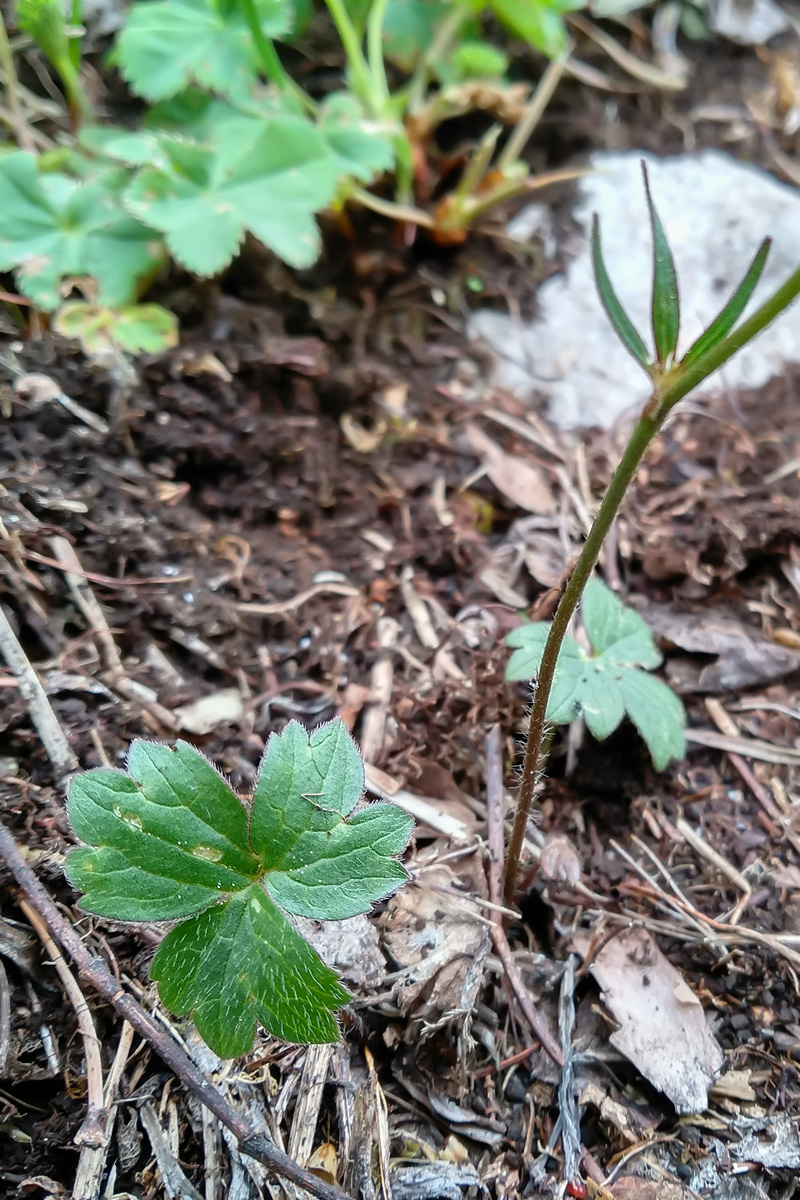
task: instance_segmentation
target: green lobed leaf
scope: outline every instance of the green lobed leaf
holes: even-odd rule
[[[320,107],[317,127],[324,138],[335,160],[339,177],[351,177],[368,184],[379,174],[392,169],[395,157],[393,142],[396,130],[387,124],[366,117],[357,99],[348,93],[341,92],[329,95]]]
[[[581,602],[581,618],[594,653],[613,663],[652,669],[660,665],[662,658],[647,624],[636,611],[624,605],[618,596],[597,577],[593,576],[587,583]]]
[[[466,81],[485,79],[502,79],[506,74],[510,65],[509,57],[504,51],[484,41],[466,40],[460,43],[447,58],[435,64],[436,75],[445,86],[450,86]]]
[[[648,353],[645,344],[624,309],[617,296],[608,274],[602,252],[599,218],[595,215],[593,219],[592,232],[592,252],[595,281],[601,301],[608,317],[621,342],[638,363],[650,374],[651,370]]]
[[[662,366],[666,365],[675,353],[679,332],[680,312],[677,276],[673,258],[663,226],[653,201],[646,167],[643,163],[644,180],[653,241],[653,259],[652,322],[657,359]]]
[[[297,268],[310,266],[319,254],[320,238],[314,215],[331,202],[338,179],[337,164],[321,133],[305,118],[285,114],[257,122],[245,118],[228,129],[228,136],[210,148],[165,136],[159,142],[170,163],[166,170],[144,169],[125,192],[125,204],[133,215],[163,232],[172,255],[188,269],[201,276],[215,275],[230,261],[247,231],[254,235],[286,262]]]
[[[166,1008],[177,1015],[190,1015],[204,1040],[222,1057],[234,1057],[248,1052],[252,1046],[256,1019],[273,1035],[288,1042],[315,1043],[335,1041],[339,1031],[333,1012],[346,1004],[351,998],[338,982],[335,973],[324,964],[257,884],[235,896],[225,905],[218,904],[177,927],[162,942],[150,969]]]
[[[215,0],[151,0],[147,3],[132,3],[116,44],[115,60],[123,76],[134,92],[151,101],[163,100],[176,95],[193,83],[226,96],[245,95],[258,76],[258,58],[244,14],[237,4],[227,14]],[[267,38],[281,37],[289,31],[293,8],[279,0],[255,0],[264,33]]]
[[[70,301],[61,306],[52,320],[53,329],[61,335],[79,340],[84,353],[92,359],[117,349],[131,355],[143,353],[154,354],[177,345],[179,333],[177,319],[173,313],[157,304],[139,304],[116,309],[106,308],[81,301]]]
[[[563,50],[567,40],[566,27],[563,18],[564,13],[585,7],[585,0],[489,0],[488,6],[500,22],[515,35],[550,57],[554,57]]]
[[[163,258],[163,249],[155,233],[126,213],[121,206],[120,192],[129,175],[123,168],[105,169],[80,182],[58,172],[39,174],[35,156],[18,150],[0,159],[0,270],[16,269],[18,286],[41,310],[50,311],[60,304],[62,281],[89,276],[98,283],[98,302],[112,307],[128,304],[134,299],[137,281],[151,272]]]
[[[452,5],[444,0],[388,0],[383,27],[383,42],[385,55],[405,71],[411,72],[421,56],[433,40],[439,23],[446,17]],[[368,3],[365,7],[364,17],[369,7]]]
[[[218,900],[220,894],[247,888],[259,872],[259,862],[250,849],[245,810],[213,767],[187,743],[178,742],[174,749],[158,743],[134,741],[128,757],[128,774],[117,770],[93,770],[76,777],[70,788],[68,809],[74,832],[80,840],[99,848],[97,852],[75,851],[68,855],[66,873],[73,886],[85,893],[81,906],[98,915],[126,921],[168,920],[183,917]]]
[[[411,819],[394,805],[374,804],[351,816],[364,788],[363,763],[355,745],[341,722],[324,725],[309,737],[295,721],[278,737],[270,737],[253,801],[250,839],[266,870],[264,884],[273,899],[288,911],[304,917],[344,919],[366,910],[372,902],[397,889],[408,878],[404,868],[392,857],[402,852],[410,837]]]
[[[740,284],[727,304],[707,329],[695,342],[681,361],[681,366],[686,367],[699,359],[720,342],[731,331],[747,305],[763,272],[771,246],[771,238],[765,238]]]
[[[578,684],[577,693],[578,709],[592,735],[599,740],[603,740],[616,730],[625,715],[625,706],[623,694],[619,684],[619,672],[609,668],[609,664],[602,660],[590,660]]]
[[[580,689],[580,682],[586,669],[587,658],[575,640],[566,636],[561,648],[546,713],[547,720],[558,724],[570,722],[578,716],[578,696]],[[550,629],[551,622],[534,622],[518,627],[507,635],[505,643],[515,649],[506,668],[506,679],[510,681],[534,679],[538,674],[545,645]]]
[[[582,715],[591,733],[600,741],[609,736],[627,714],[647,744],[656,769],[663,770],[669,761],[685,754],[685,713],[681,701],[667,685],[638,667],[653,668],[662,660],[649,629],[639,614],[623,605],[617,596],[598,579],[592,577],[586,585],[580,614],[595,655],[589,657],[571,637],[564,638],[545,715],[548,722],[562,725]],[[518,627],[506,636],[505,642],[514,650],[506,669],[507,680],[536,679],[551,623],[537,622]]]
[[[684,733],[686,715],[682,702],[672,689],[660,679],[637,669],[622,669],[619,676],[619,682],[628,716],[647,745],[656,770],[664,770],[671,760],[681,760],[686,755],[686,743]]]
[[[360,807],[364,778],[360,754],[339,720],[308,734],[295,722],[270,739],[261,767],[251,810],[247,810],[207,760],[189,744],[132,743],[127,771],[93,770],[75,778],[69,792],[68,811],[76,836],[88,845],[69,851],[65,870],[71,883],[84,894],[81,907],[98,915],[125,921],[160,921],[188,918],[166,935],[151,969],[166,1007],[178,1015],[191,1015],[211,1048],[224,1057],[244,1053],[251,1047],[256,1019],[273,1035],[294,1042],[329,1041],[337,1036],[335,1013],[349,998],[331,971],[291,925],[282,910],[328,920],[357,914],[407,881],[406,871],[395,859],[407,846],[413,821],[390,803]]]

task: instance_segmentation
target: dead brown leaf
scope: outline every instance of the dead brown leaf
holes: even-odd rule
[[[401,973],[393,991],[400,1010],[416,1019],[409,1027],[407,1037],[419,1036],[419,1021],[423,1022],[426,1033],[432,1032],[435,1027],[459,1016],[464,1017],[473,1010],[482,981],[484,966],[491,944],[486,923],[480,919],[476,908],[463,900],[427,886],[406,887],[390,901],[385,920],[384,946]],[[454,887],[455,876],[443,866],[425,872],[422,878],[426,884],[449,889]]]
[[[536,465],[517,455],[507,453],[474,423],[467,423],[466,430],[474,450],[483,460],[487,475],[496,488],[510,501],[517,506],[537,515],[552,515],[556,510],[556,502],[542,470]]]
[[[672,659],[667,666],[667,673],[673,687],[682,692],[716,693],[739,690],[773,681],[800,669],[800,652],[761,637],[757,631],[746,625],[730,611],[703,611],[688,613],[666,606],[650,605],[643,613],[655,635],[690,653],[715,656],[717,661],[704,665],[685,659]]]
[[[707,1026],[702,1006],[683,978],[663,954],[648,931],[636,927],[624,930],[605,944],[592,962],[590,970],[602,990],[602,1000],[620,1026],[610,1037],[611,1043],[632,1062],[649,1082],[668,1097],[679,1113],[701,1113],[707,1108],[709,1087],[713,1084],[723,1064],[723,1053]],[[579,953],[586,953],[591,943],[587,934],[572,939]]]

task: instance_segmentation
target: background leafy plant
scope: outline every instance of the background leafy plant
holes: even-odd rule
[[[584,0],[454,0],[453,4],[422,0],[326,0],[325,9],[340,39],[346,61],[341,90],[316,101],[288,73],[275,46],[301,39],[314,12],[307,0],[133,0],[110,56],[134,94],[152,105],[139,130],[87,124],[91,107],[80,82],[79,4],[74,4],[69,24],[61,0],[17,0],[17,21],[51,62],[64,88],[78,134],[76,145],[24,161],[11,153],[0,161],[0,187],[9,206],[0,207],[0,269],[17,269],[17,288],[40,310],[53,313],[77,285],[88,304],[126,311],[127,318],[106,321],[105,340],[130,353],[131,339],[116,334],[130,328],[130,310],[148,290],[157,267],[171,257],[198,276],[217,274],[229,264],[249,232],[293,267],[308,267],[320,253],[319,213],[353,199],[393,218],[426,226],[443,241],[462,240],[469,225],[497,203],[525,190],[533,182],[519,157],[541,107],[538,101],[521,120],[504,151],[495,156],[500,124],[479,145],[457,188],[429,211],[415,204],[415,164],[428,157],[437,124],[472,107],[482,92],[468,85],[488,79],[502,92],[509,63],[506,51],[486,41],[487,29],[501,28],[549,56],[562,52],[567,37],[562,15]],[[394,172],[397,203],[365,190]],[[166,347],[170,338],[157,336],[163,322],[151,323],[150,346]]]
[[[591,733],[601,741],[617,729],[625,715],[631,720],[646,743],[655,767],[662,771],[671,760],[685,756],[685,711],[679,698],[663,681],[647,673],[660,665],[662,657],[642,616],[626,606],[602,581],[594,577],[588,581],[581,600],[581,618],[591,649],[590,654],[571,636],[564,639],[546,709],[546,722],[561,725],[582,716]],[[506,669],[507,680],[530,680],[538,674],[551,622],[533,622],[519,627],[506,636],[506,644],[514,649]]]
[[[295,721],[268,742],[249,811],[201,753],[182,741],[174,747],[136,740],[131,747],[126,770],[93,770],[76,777],[71,786],[67,808],[75,833],[88,846],[70,851],[65,870],[86,911],[119,921],[180,921],[162,941],[151,968],[164,1003],[175,1015],[190,1015],[207,1044],[223,1057],[235,1057],[251,1049],[256,1019],[274,1036],[297,1043],[334,1041],[339,1031],[334,1014],[350,1000],[334,974],[294,928],[287,914],[323,920],[352,917],[403,885],[408,876],[397,858],[409,841],[413,820],[391,803],[357,807],[363,795],[364,771],[360,754],[340,719],[309,734]]]

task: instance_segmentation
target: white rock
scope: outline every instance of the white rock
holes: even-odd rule
[[[625,413],[633,414],[648,398],[647,378],[615,337],[599,302],[593,278],[588,237],[594,211],[600,216],[604,257],[619,298],[649,344],[652,249],[640,164],[647,162],[653,194],[676,260],[681,298],[682,322],[678,353],[683,353],[731,297],[765,235],[773,236],[772,251],[762,279],[745,317],[800,265],[800,193],[757,168],[743,165],[724,153],[709,151],[662,160],[639,152],[594,155],[591,172],[580,179],[574,218],[584,235],[582,248],[567,263],[564,273],[548,280],[538,289],[538,319],[522,324],[498,311],[478,310],[469,321],[469,336],[485,341],[497,357],[493,383],[510,389],[532,405],[544,400],[550,421],[561,428],[610,427]],[[793,307],[694,394],[763,386],[789,363],[800,362],[800,306]]]

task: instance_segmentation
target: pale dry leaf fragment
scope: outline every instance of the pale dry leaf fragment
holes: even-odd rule
[[[739,1102],[754,1103],[758,1100],[757,1094],[750,1081],[753,1072],[748,1069],[737,1069],[726,1072],[710,1089],[711,1096],[716,1100],[725,1099]]]
[[[386,972],[386,962],[381,952],[379,935],[375,924],[363,913],[346,919],[321,923],[299,917],[295,918],[295,926],[302,935],[314,948],[326,964],[336,971],[339,976],[350,989],[361,995],[373,995],[382,989]]]
[[[708,1028],[702,1005],[661,951],[648,931],[635,927],[623,931],[604,945],[591,964],[590,971],[601,988],[603,1002],[620,1026],[610,1037],[611,1044],[627,1057],[651,1084],[666,1095],[679,1113],[701,1113],[707,1108],[709,1088],[717,1078],[723,1063],[722,1050]],[[573,945],[580,953],[588,950],[589,938],[581,936],[573,939]]]
[[[794,864],[786,864],[776,869],[772,875],[772,880],[776,887],[800,891],[800,868]]]
[[[795,1119],[785,1114],[776,1114],[765,1119],[757,1117],[748,1122],[741,1120],[736,1125],[740,1127],[746,1123],[751,1126],[738,1144],[729,1148],[736,1167],[745,1163],[757,1163],[769,1170],[788,1170],[796,1172],[800,1169],[800,1132]]]
[[[590,1105],[598,1110],[601,1121],[615,1129],[628,1145],[633,1145],[642,1140],[642,1132],[637,1126],[634,1110],[629,1111],[624,1104],[608,1095],[594,1082],[589,1082],[580,1093],[579,1104],[582,1109]],[[648,1136],[652,1136],[652,1128],[647,1131]]]
[[[215,692],[174,710],[174,714],[180,723],[180,729],[199,735],[209,734],[222,723],[234,723],[241,718],[244,708],[242,695],[237,688],[227,688]]]
[[[539,515],[552,515],[556,510],[556,502],[542,469],[521,456],[507,453],[474,423],[467,423],[466,430],[473,448],[483,460],[487,475],[496,488],[512,503],[529,512]]]
[[[378,448],[388,428],[388,423],[384,415],[378,415],[372,428],[368,428],[361,424],[349,413],[344,413],[340,419],[340,427],[350,446],[359,453],[370,454]]]
[[[691,1200],[696,1194],[685,1188],[680,1184],[661,1179],[657,1181],[626,1174],[613,1182],[613,1194],[616,1200]]]
[[[475,1006],[491,944],[486,924],[477,919],[473,907],[463,899],[423,886],[405,888],[392,898],[385,918],[384,945],[399,974],[394,990],[396,1002],[402,1011],[415,1019],[409,1026],[408,1037],[418,1037],[420,1020],[425,1034],[453,1019],[466,1019]],[[453,888],[455,878],[445,866],[425,873],[425,882],[440,887]],[[469,882],[465,873],[458,882]]]
[[[731,612],[722,610],[687,613],[667,606],[649,605],[643,613],[655,635],[692,654],[716,656],[716,661],[704,664],[700,661],[671,658],[666,669],[670,682],[679,692],[715,693],[733,691],[769,682],[787,675],[800,668],[800,652],[761,637],[755,628],[745,625]]]
[[[553,881],[562,881],[574,886],[581,880],[582,866],[579,854],[568,838],[564,836],[555,836],[548,841],[542,849],[540,863],[542,871],[546,878]]]

